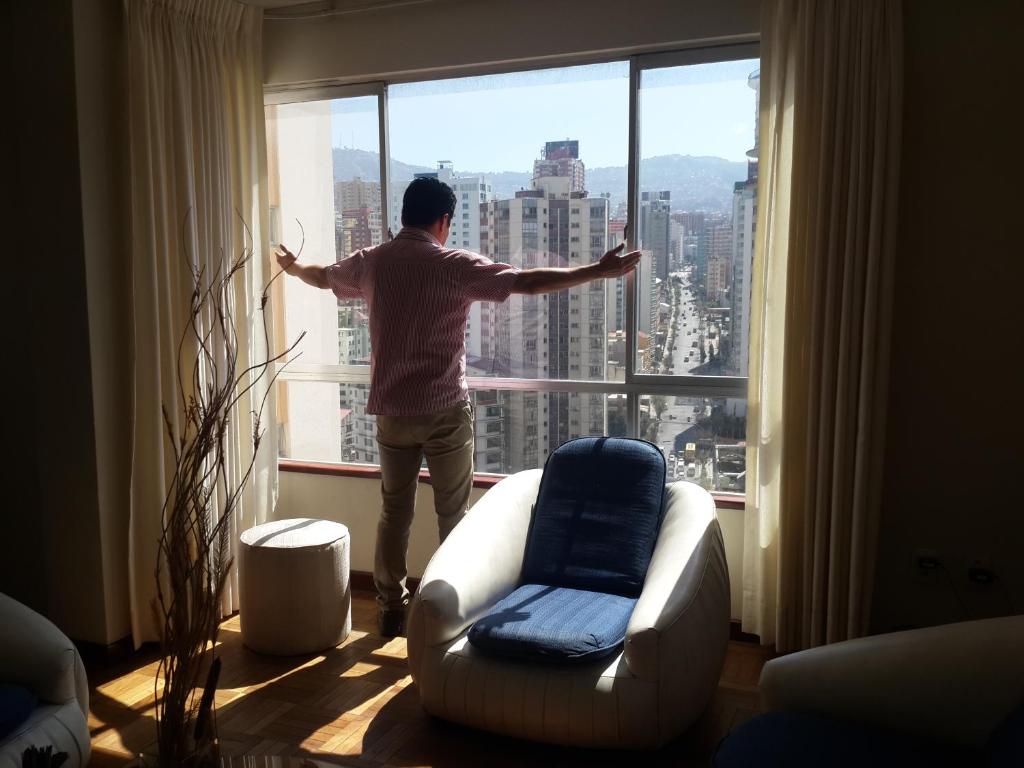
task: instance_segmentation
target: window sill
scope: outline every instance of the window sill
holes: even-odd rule
[[[340,464],[279,459],[279,471],[307,474],[357,478],[371,480],[382,478],[379,468],[368,465]],[[744,497],[737,495],[712,493],[717,508],[741,510],[745,507]],[[474,474],[473,487],[486,489],[492,487],[506,476],[501,475],[483,474]],[[419,482],[430,485],[430,476],[428,470],[422,470],[419,474]]]

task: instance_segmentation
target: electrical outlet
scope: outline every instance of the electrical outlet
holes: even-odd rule
[[[917,568],[922,571],[934,571],[941,567],[942,563],[941,557],[938,551],[930,549],[924,548],[916,551],[914,558],[914,563]]]
[[[994,582],[996,577],[995,573],[990,564],[982,560],[973,560],[968,567],[967,573],[969,582],[976,585],[987,586]]]

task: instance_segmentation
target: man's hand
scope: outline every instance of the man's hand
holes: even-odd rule
[[[623,254],[624,242],[615,248],[605,253],[598,262],[595,271],[598,277],[605,278],[615,278],[626,274],[635,268],[641,257],[642,252],[638,250]]]
[[[281,269],[286,271],[296,262],[297,258],[294,254],[287,249],[283,244],[279,244],[274,253],[277,262]]]
[[[279,244],[274,253],[277,263],[281,269],[290,275],[297,277],[304,282],[314,287],[323,289],[330,288],[326,270],[323,266],[312,264],[297,264],[297,257],[282,244]]]

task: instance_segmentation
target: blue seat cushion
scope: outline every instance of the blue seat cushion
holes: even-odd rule
[[[637,600],[622,596],[534,584],[525,584],[495,605],[493,609],[472,626],[469,633],[469,641],[474,647],[491,654],[527,661],[568,662],[590,662],[615,653],[623,643],[628,622]]]
[[[37,698],[30,690],[18,685],[0,683],[0,742],[12,732],[32,714],[37,704]]]
[[[662,520],[665,485],[665,459],[659,449],[644,441],[623,438],[591,437],[568,441],[548,457],[541,481],[527,540],[521,582],[634,597],[639,597]]]

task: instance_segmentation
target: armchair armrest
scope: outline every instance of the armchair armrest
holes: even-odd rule
[[[625,644],[625,657],[631,671],[639,677],[654,680],[661,679],[664,664],[678,665],[681,661],[664,641],[673,635],[685,632],[687,623],[680,620],[688,613],[710,611],[694,619],[702,624],[711,620],[722,637],[728,638],[729,604],[729,586],[723,544],[712,497],[703,489],[692,483],[680,482],[667,485],[666,512],[640,597],[627,628]]]
[[[992,732],[1024,697],[1024,616],[1011,616],[873,636],[824,646],[774,659],[765,665],[759,682],[763,704],[767,710],[787,710],[811,713],[904,731],[937,741],[977,748],[985,744]]]
[[[49,620],[7,595],[0,593],[0,680],[25,686],[43,701],[60,704],[75,700],[84,715],[88,716],[88,683],[81,659],[73,643]]]
[[[538,469],[521,472],[506,478],[494,486],[474,505],[433,556],[424,574],[410,608],[408,627],[410,661],[414,670],[419,667],[415,657],[421,648],[450,642],[501,599],[514,591],[520,577],[532,507],[536,499],[542,471]]]
[[[724,545],[713,499],[707,491],[693,483],[678,482],[667,485],[666,512],[641,594],[626,631],[624,658],[631,672],[639,678],[658,682],[666,705],[660,709],[679,717],[696,717],[706,704],[709,692],[717,685],[729,638],[730,590]]]

